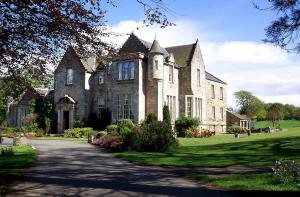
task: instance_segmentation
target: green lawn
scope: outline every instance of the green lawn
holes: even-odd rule
[[[180,146],[164,153],[146,152],[130,152],[112,153],[115,157],[123,158],[130,161],[150,165],[170,166],[193,167],[216,167],[239,166],[247,166],[251,167],[258,166],[270,166],[274,164],[276,160],[283,159],[291,159],[300,161],[300,128],[292,128],[287,131],[282,131],[269,134],[253,134],[250,136],[244,135],[237,139],[229,134],[222,134],[207,138],[179,138]]]
[[[283,128],[294,128],[299,127],[300,130],[300,121],[296,120],[281,120],[283,121],[279,121],[280,127]],[[255,126],[255,127],[260,128],[268,127],[268,126],[272,127],[273,126],[271,122],[269,121],[258,121]]]
[[[36,160],[36,152],[32,147],[28,146],[15,146],[17,147],[13,147],[14,153],[12,156],[0,156],[0,186],[2,182],[4,184],[6,180],[20,174],[24,168],[28,167],[33,164]]]
[[[300,191],[300,186],[295,184],[291,184],[287,185],[281,184],[274,178],[273,174],[269,173],[263,173],[259,174],[241,174],[219,175],[208,175],[194,174],[188,177],[204,182],[208,182],[210,185],[217,186],[223,188],[237,190],[260,191]]]
[[[36,137],[33,139],[44,140],[58,140],[73,141],[87,141],[87,138],[73,138],[69,137],[57,136],[46,136],[44,137]]]

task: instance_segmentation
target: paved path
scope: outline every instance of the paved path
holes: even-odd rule
[[[209,189],[193,181],[179,177],[173,173],[169,172],[165,170],[151,167],[140,166],[121,160],[112,157],[97,147],[81,142],[46,140],[34,140],[29,142],[39,150],[38,163],[24,176],[24,180],[20,180],[11,188],[12,192],[7,196],[118,196],[211,196],[236,196],[235,193],[218,190]]]

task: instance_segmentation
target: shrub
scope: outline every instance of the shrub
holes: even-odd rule
[[[230,134],[239,134],[246,133],[246,129],[244,129],[239,126],[230,126],[232,127],[227,127],[226,132]]]
[[[123,119],[119,121],[118,124],[119,127],[126,127],[130,129],[134,128],[134,122],[133,124],[132,120],[128,119]]]
[[[89,132],[93,131],[93,129],[89,127],[85,127],[87,128],[79,128],[69,129],[64,131],[64,137],[71,137],[78,138],[87,137]]]
[[[116,132],[117,134],[118,130],[118,125],[112,124],[110,126],[109,124],[106,128],[107,133],[109,134],[113,132]]]
[[[273,169],[275,179],[284,184],[292,184],[294,183],[299,184],[300,182],[300,165],[294,161],[284,160],[279,160],[278,162],[277,160]]]
[[[166,105],[164,105],[163,110],[163,121],[168,125],[169,125],[170,128],[172,128],[171,123],[171,117],[169,109],[170,108]]]
[[[178,137],[186,137],[186,131],[191,128],[197,128],[200,124],[200,120],[197,118],[193,118],[184,116],[180,116],[175,122],[175,126],[176,132]]]
[[[73,128],[83,128],[85,126],[83,121],[79,120],[74,120],[73,123]]]
[[[175,141],[175,138],[174,138],[169,126],[165,122],[157,121],[153,121],[155,122],[151,122],[148,124],[143,124],[140,128],[136,128],[131,132],[126,135],[123,135],[123,146],[130,150],[141,151],[158,151],[162,152],[167,150]]]
[[[148,114],[144,122],[146,124],[148,124],[153,123],[158,121],[158,118],[156,114],[152,112]]]
[[[40,128],[39,128],[34,131],[32,132],[34,132],[36,137],[43,137],[45,134],[45,130]]]
[[[12,147],[3,147],[1,148],[0,149],[0,156],[6,157],[14,155],[14,151]]]
[[[192,137],[198,137],[194,134],[197,133],[198,133],[198,129],[196,127],[192,127],[188,129],[185,131],[185,137],[191,138]]]

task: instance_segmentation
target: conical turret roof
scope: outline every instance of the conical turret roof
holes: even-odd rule
[[[149,52],[150,53],[164,54],[164,52],[162,48],[160,46],[159,41],[158,43],[157,39],[155,39],[152,44],[151,48]]]

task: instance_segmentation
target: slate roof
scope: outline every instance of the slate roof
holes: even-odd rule
[[[87,58],[83,59],[84,58],[79,58],[81,57],[79,53],[78,53],[71,45],[67,48],[66,53],[75,53],[76,55],[80,60],[84,67],[87,72],[93,72],[94,70],[95,65],[90,62],[89,62]]]
[[[153,53],[164,54],[164,52],[159,43],[155,38],[154,42],[153,42],[150,50],[149,53]]]
[[[206,73],[206,79],[212,81],[224,84],[226,85],[226,83],[218,78],[211,74],[206,71],[205,75]]]
[[[252,118],[250,118],[245,115],[243,115],[235,113],[228,111],[226,112],[229,113],[234,116],[238,118],[239,119],[244,120],[248,120]]]
[[[151,51],[152,45],[156,46],[155,47],[154,51],[161,51],[164,55],[165,58],[171,56],[168,54],[173,54],[175,61],[176,65],[180,67],[185,67],[189,66],[190,63],[194,54],[195,49],[197,45],[198,40],[194,43],[192,44],[175,46],[164,48],[159,46],[157,40],[154,40],[153,44],[149,42],[138,38],[135,34],[131,34],[120,50],[121,54],[123,52],[140,52],[147,53]],[[212,81],[224,84],[226,85],[226,83],[213,75],[207,72],[206,73],[206,79]],[[157,43],[154,42],[156,41]]]
[[[120,51],[120,53],[127,52],[131,53],[132,52],[140,52],[145,53],[145,54],[149,52],[152,46],[152,43],[149,42],[138,38],[135,34],[131,34],[130,36],[121,48]],[[169,55],[168,51],[164,48],[161,47],[161,49],[164,55],[164,57],[168,57]]]
[[[179,46],[167,47],[166,49],[169,53],[173,53],[177,66],[178,65],[182,67],[187,67],[190,62],[193,55],[194,49],[196,45],[197,44],[191,44],[187,45],[183,45]]]

